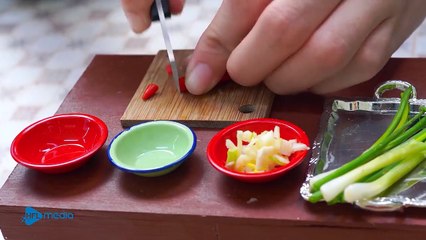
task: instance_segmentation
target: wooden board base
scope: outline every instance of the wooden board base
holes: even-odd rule
[[[192,95],[188,93],[181,93],[177,91],[171,79],[168,75],[165,69],[168,63],[166,51],[162,50],[157,54],[142,81],[131,100],[121,119],[121,123],[123,127],[129,127],[139,123],[154,120],[172,120],[184,123],[191,127],[197,127],[218,128],[226,126],[234,122],[255,118],[268,117],[271,109],[274,98],[274,94],[262,85],[251,87],[243,87],[238,85],[231,81],[220,85],[205,95],[199,96]],[[158,92],[151,98],[145,101],[141,98],[146,87],[149,83],[156,83],[159,87]],[[179,50],[174,52],[178,63],[184,62],[186,57],[191,54],[192,50]]]

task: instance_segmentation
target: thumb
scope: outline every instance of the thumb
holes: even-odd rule
[[[150,27],[151,23],[150,14],[150,10],[154,0],[121,0],[121,4],[125,14],[132,28],[135,33],[140,33]],[[170,6],[170,10],[172,14],[178,14],[182,11],[184,6],[185,0],[170,0],[169,2]]]
[[[250,31],[256,22],[263,10],[272,0],[224,0],[214,18],[201,37],[188,64],[186,75],[186,86],[189,92],[196,95],[206,93],[216,85],[226,71],[226,63],[231,53],[241,41]]]

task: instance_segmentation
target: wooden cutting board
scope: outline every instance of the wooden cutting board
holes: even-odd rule
[[[181,122],[191,127],[221,128],[238,121],[256,118],[268,117],[271,109],[274,98],[274,94],[266,88],[263,84],[253,87],[243,87],[231,81],[221,84],[207,94],[199,96],[192,95],[188,93],[181,93],[177,91],[171,78],[165,70],[168,63],[166,51],[162,50],[157,54],[127,107],[121,119],[121,123],[123,127],[129,127],[144,122],[154,120],[172,120]],[[146,87],[149,83],[154,83],[158,85],[159,89],[155,95],[146,101],[141,99]],[[175,56],[178,63],[183,63],[192,50],[176,50]],[[183,66],[178,66],[181,72],[184,72]]]

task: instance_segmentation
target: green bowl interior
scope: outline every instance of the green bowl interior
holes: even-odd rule
[[[195,140],[191,130],[175,122],[159,122],[151,122],[135,126],[116,137],[110,148],[110,155],[114,162],[120,167],[131,170],[151,170],[161,168],[182,159],[192,148]]]

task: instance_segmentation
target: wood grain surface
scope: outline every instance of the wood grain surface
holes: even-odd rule
[[[165,51],[160,51],[156,56],[153,61],[130,102],[121,119],[121,122],[124,127],[129,127],[142,122],[153,120],[173,120],[185,123],[191,127],[197,127],[218,128],[223,127],[237,121],[258,118],[268,117],[271,109],[274,98],[274,94],[263,85],[251,87],[243,87],[238,85],[231,81],[221,84],[207,94],[201,96],[197,96],[187,93],[180,93],[176,88],[171,78],[165,70],[168,63],[167,55]],[[146,86],[151,83],[156,83],[159,87],[158,92],[151,98],[145,101],[141,98],[145,90]],[[192,50],[179,50],[175,52],[177,63],[183,63]],[[184,71],[184,66],[178,66],[181,76]]]

